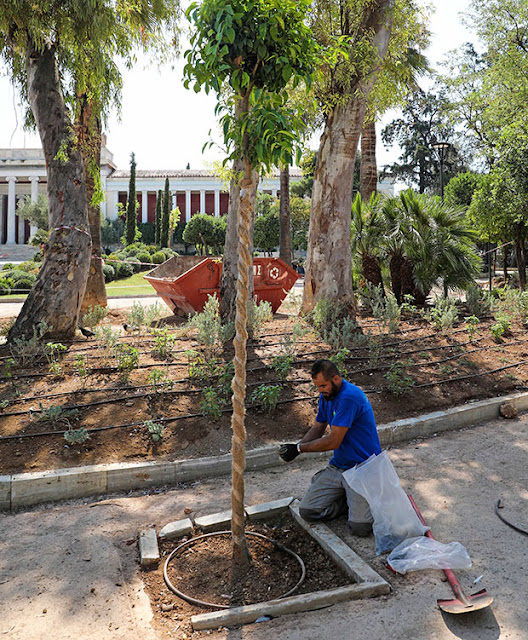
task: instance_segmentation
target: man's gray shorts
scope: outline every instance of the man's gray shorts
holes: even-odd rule
[[[347,512],[348,505],[348,524],[353,534],[366,536],[371,532],[373,520],[369,506],[365,499],[349,487],[343,477],[343,470],[332,465],[328,466],[313,476],[311,484],[301,502],[299,509],[301,516],[307,520],[329,520]]]

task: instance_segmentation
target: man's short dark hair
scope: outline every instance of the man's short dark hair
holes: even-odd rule
[[[322,374],[325,380],[331,380],[332,377],[336,375],[340,376],[339,371],[335,363],[327,359],[317,359],[311,369],[311,375],[313,380],[318,374]]]

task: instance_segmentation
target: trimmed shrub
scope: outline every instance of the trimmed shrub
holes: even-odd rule
[[[134,271],[133,265],[127,262],[116,263],[116,279],[120,279],[127,278],[133,275]]]
[[[12,292],[11,291],[13,285],[13,281],[10,279],[5,278],[1,278],[0,281],[0,295],[8,295]]]
[[[134,272],[136,273],[140,271],[141,271],[142,267],[140,262],[136,256],[132,256],[134,257],[128,257],[125,261],[133,265]]]
[[[167,260],[177,255],[175,251],[169,248],[165,247],[160,249],[160,251],[164,253],[166,260]]]
[[[30,282],[30,287],[35,283],[36,277],[33,273],[29,273],[25,271],[17,269],[13,269],[2,273],[3,278],[7,278],[12,279],[16,286],[13,288],[18,288],[18,283],[22,280]]]
[[[136,254],[136,258],[140,261],[139,262],[143,263],[141,266],[141,270],[143,270],[151,268],[152,259],[150,253],[146,251],[141,251]]]
[[[113,266],[109,264],[103,264],[102,269],[103,273],[105,282],[110,282],[114,280],[116,276],[116,274],[115,270]]]
[[[13,291],[18,293],[28,291],[31,289],[34,283],[35,279],[32,280],[30,277],[23,277],[25,278],[20,278],[14,283]],[[32,274],[27,274],[28,276]]]
[[[165,253],[162,251],[158,251],[153,254],[151,259],[154,264],[161,264],[166,261]]]

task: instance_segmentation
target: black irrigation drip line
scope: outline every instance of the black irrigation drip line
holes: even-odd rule
[[[42,432],[4,436],[0,436],[0,442],[7,440],[11,440],[59,435],[63,435],[72,430],[68,429],[49,432]],[[140,422],[128,423],[117,425],[109,425],[101,427],[93,427],[85,431],[89,434],[96,432],[101,432],[115,429],[128,428],[143,426],[145,421]],[[187,419],[198,418],[204,417],[204,413],[196,413],[194,414],[186,414],[179,416],[173,416],[165,418],[157,418],[152,422],[158,422],[169,423]],[[314,399],[313,396],[301,397],[277,401],[277,405],[290,403],[294,402]],[[256,404],[247,405],[245,409],[257,409],[263,406],[260,402]],[[228,414],[232,412],[231,408],[221,409],[222,414]]]
[[[78,409],[85,409],[91,407],[127,401],[149,397],[153,395],[173,395],[196,394],[202,393],[204,389],[199,389],[163,390],[152,393],[147,392],[143,393],[132,394],[116,398],[107,398],[86,403],[65,405],[60,408],[64,411],[68,411]],[[0,412],[0,418],[31,414],[45,413],[46,408],[40,409],[34,409],[21,411],[5,412]],[[252,387],[259,386],[262,382],[255,382],[251,383],[247,383],[245,387]],[[273,384],[285,386],[291,382],[287,382],[278,381]],[[52,396],[37,396],[41,399]],[[133,387],[137,389],[142,387]]]

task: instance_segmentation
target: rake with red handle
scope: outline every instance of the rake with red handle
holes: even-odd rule
[[[482,590],[472,595],[466,596],[459,582],[451,569],[443,569],[445,575],[456,597],[455,599],[448,600],[438,599],[437,602],[440,608],[447,613],[457,614],[471,612],[488,607],[493,601],[493,597],[489,595],[485,589]],[[418,517],[424,526],[427,526],[425,521],[411,495],[408,497]],[[434,538],[429,528],[424,535],[434,540]]]

